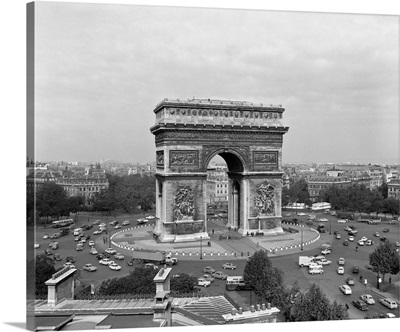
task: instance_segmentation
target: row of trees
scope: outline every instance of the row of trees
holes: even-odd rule
[[[345,211],[372,213],[370,212],[384,213],[399,214],[400,201],[393,198],[388,198],[388,187],[386,183],[377,188],[371,190],[363,184],[351,184],[351,185],[340,188],[334,185],[320,191],[318,200],[331,203],[333,209]],[[291,180],[289,188],[284,187],[282,191],[282,206],[286,206],[291,203],[304,203],[308,206],[312,204],[309,194],[307,181],[304,178],[297,181]]]
[[[85,205],[85,200],[83,196],[78,196],[68,197],[62,186],[50,181],[42,184],[38,189],[36,193],[36,210],[34,194],[27,197],[27,222],[32,224],[36,213],[37,221],[44,217],[46,222],[50,219],[57,219],[62,216],[68,216],[72,213],[76,213],[80,211],[93,211],[106,212],[110,214],[115,210],[120,209],[125,212],[130,213],[139,208],[145,211],[152,209],[155,203],[155,176],[142,177],[139,175],[119,176],[107,175],[109,182],[109,188],[93,196],[89,201],[91,205],[89,207]]]
[[[95,211],[106,211],[110,212],[117,209],[121,209],[129,214],[138,208],[145,211],[152,209],[155,203],[155,176],[146,176],[142,177],[139,175],[117,176],[106,174],[109,182],[109,189],[95,196],[93,202],[94,203],[93,207]]]
[[[37,221],[44,217],[46,222],[50,218],[57,219],[61,216],[68,216],[72,213],[76,213],[81,210],[84,203],[84,199],[82,196],[68,197],[62,186],[59,185],[53,182],[47,182],[40,186],[36,194],[36,210],[35,205],[34,196],[30,194],[27,198],[27,222],[32,224],[36,213]]]
[[[307,291],[301,291],[297,282],[291,287],[284,285],[284,272],[278,268],[274,267],[271,262],[266,251],[261,250],[254,253],[249,260],[244,269],[244,279],[253,289],[259,301],[266,303],[270,303],[279,308],[287,321],[306,321],[329,320],[340,320],[348,318],[348,314],[345,306],[334,301],[333,304],[317,285],[313,284]]]
[[[353,184],[342,188],[336,186],[332,186],[321,191],[319,199],[330,203],[335,210],[339,210],[357,212],[355,211],[371,213],[372,212],[398,214],[400,201],[387,196],[387,186],[386,184],[380,187],[371,190],[363,184]]]

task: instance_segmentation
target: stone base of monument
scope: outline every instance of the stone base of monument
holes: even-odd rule
[[[252,229],[247,230],[239,229],[238,232],[244,236],[251,236],[251,233],[256,234],[258,231],[258,233],[262,232],[263,234],[263,236],[280,235],[281,235],[285,234],[284,229],[283,231],[282,227],[274,227],[276,228],[268,229]]]
[[[197,242],[197,241],[210,239],[209,235],[205,232],[200,232],[202,233],[184,234],[178,234],[180,235],[174,234],[160,234],[159,239],[160,242],[172,242],[176,243],[187,242]]]

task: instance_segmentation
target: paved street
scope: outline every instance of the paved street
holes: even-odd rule
[[[116,218],[108,218],[108,221],[117,220],[121,221],[130,219],[131,225],[118,230],[112,230],[110,235],[117,245],[125,244],[124,235],[129,234],[126,238],[133,247],[171,251],[178,259],[178,265],[173,266],[173,274],[182,273],[188,273],[198,277],[202,275],[202,271],[205,266],[210,266],[217,270],[222,270],[222,263],[233,262],[238,266],[236,270],[223,270],[227,275],[242,275],[247,256],[260,249],[283,248],[269,254],[273,265],[283,270],[285,274],[285,284],[292,285],[296,280],[304,291],[308,289],[314,282],[318,284],[332,301],[336,300],[340,303],[348,303],[350,318],[363,318],[366,313],[362,312],[351,305],[351,300],[357,299],[362,293],[369,293],[377,300],[382,296],[389,296],[399,301],[399,275],[392,276],[392,288],[388,289],[388,293],[381,293],[376,290],[376,275],[365,267],[368,263],[368,256],[379,243],[379,239],[373,236],[374,231],[378,231],[392,241],[398,241],[399,235],[398,225],[389,225],[385,224],[373,225],[352,221],[350,225],[355,225],[359,231],[356,240],[363,236],[375,241],[374,246],[359,246],[358,252],[355,250],[356,242],[351,242],[348,247],[342,246],[343,239],[348,237],[343,228],[348,224],[338,224],[335,217],[330,216],[327,225],[328,232],[321,234],[315,242],[307,243],[319,236],[307,226],[289,226],[299,230],[299,233],[286,233],[278,236],[250,237],[239,240],[227,239],[219,240],[219,234],[234,234],[226,228],[224,221],[214,221],[209,223],[209,231],[214,228],[214,235],[211,231],[210,239],[204,242],[201,249],[204,255],[202,260],[199,255],[200,247],[199,243],[162,244],[156,242],[152,236],[152,226],[138,227],[136,223],[136,217],[121,216]],[[65,256],[74,256],[76,260],[75,266],[81,271],[81,279],[84,284],[93,284],[97,286],[104,280],[127,275],[135,267],[128,267],[126,263],[132,251],[111,245],[125,256],[125,260],[118,263],[122,266],[122,271],[112,271],[108,267],[99,265],[95,256],[89,254],[89,247],[86,243],[83,251],[75,251],[76,243],[71,234],[57,239],[61,247],[54,252],[59,252],[63,257],[62,262],[56,262],[56,267],[61,266],[65,261]],[[332,242],[333,248],[332,253],[326,256],[333,264],[324,267],[324,275],[309,275],[306,268],[300,268],[298,264],[298,256],[303,255],[319,255],[322,243]],[[233,298],[244,306],[249,305],[256,298],[251,296],[249,292],[228,292]],[[95,240],[96,248],[101,252],[110,245],[105,239],[105,235],[93,235],[95,228],[85,232],[91,235],[91,240]],[[37,252],[42,252],[51,240],[42,240],[43,234],[57,232],[51,228],[39,228],[36,234],[37,242],[41,244]],[[225,293],[225,282],[217,279],[212,285],[204,290],[208,294],[212,295]],[[350,276],[354,277],[353,295],[343,295],[338,288]],[[343,256],[346,260],[344,275],[337,275],[337,260]],[[370,313],[380,313],[389,312],[381,304],[377,303],[369,308]],[[98,266],[98,270],[92,273],[81,270],[86,262]],[[352,265],[358,265],[361,272],[357,275],[352,275]],[[333,237],[333,231],[340,231],[342,237],[339,241]],[[81,217],[76,227],[88,223],[87,218]],[[381,290],[389,287],[388,281],[389,275],[381,286]],[[358,280],[360,275],[368,280],[366,286]],[[105,220],[105,218],[89,217],[89,224],[95,220]],[[293,247],[301,242],[301,235],[306,245]],[[391,230],[387,233],[381,233],[385,227]],[[391,311],[399,317],[399,310]],[[115,232],[121,232],[113,237]],[[205,244],[210,241],[210,246]]]

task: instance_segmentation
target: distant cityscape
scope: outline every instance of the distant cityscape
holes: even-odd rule
[[[146,176],[154,176],[156,172],[156,162],[138,163],[121,162],[110,160],[101,160],[95,163],[63,161],[34,161],[27,159],[26,170],[28,194],[46,181],[52,181],[62,186],[69,196],[81,195],[85,197],[86,204],[90,204],[90,200],[95,194],[107,189],[109,185],[106,174],[121,176],[135,175]],[[282,177],[283,186],[289,188],[291,181],[306,180],[311,201],[317,203],[320,191],[334,185],[340,188],[354,183],[363,184],[371,190],[387,183],[388,189],[388,196],[400,200],[400,164],[394,164],[390,165],[384,164],[328,163],[320,164],[312,163],[310,164],[283,164],[282,169],[284,173]],[[212,161],[208,167],[207,190],[207,198],[209,203],[227,204],[228,199],[228,186],[227,165],[218,161]]]

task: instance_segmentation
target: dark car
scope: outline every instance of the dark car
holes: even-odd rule
[[[344,240],[343,243],[344,246],[348,246],[349,245],[349,241],[348,240]]]
[[[53,259],[57,261],[61,261],[62,260],[62,256],[59,254],[54,254]]]
[[[237,291],[244,290],[252,290],[252,286],[248,283],[244,282],[239,282],[239,283],[236,288]]]
[[[67,256],[66,258],[66,262],[74,263],[75,261],[74,257],[72,256]]]
[[[368,306],[367,305],[364,301],[358,300],[353,300],[352,303],[354,306],[360,310],[364,311],[368,310]]]
[[[389,232],[389,228],[384,228],[383,231],[385,233]]]
[[[52,255],[53,255],[53,251],[49,249],[45,249],[45,255],[49,256]]]
[[[359,266],[353,266],[352,272],[356,274],[359,273]]]
[[[388,239],[384,236],[382,236],[381,238],[380,236],[380,241],[384,241],[383,242],[387,240]]]

